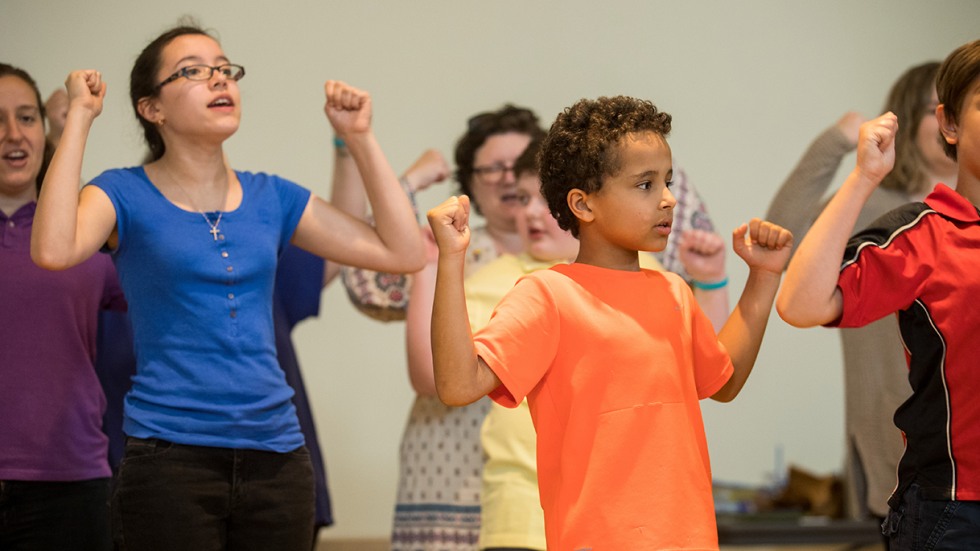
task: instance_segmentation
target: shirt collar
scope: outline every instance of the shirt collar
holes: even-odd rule
[[[925,203],[934,210],[948,217],[959,221],[976,223],[980,221],[980,212],[971,202],[951,188],[944,184],[939,183],[934,189],[925,199]]]

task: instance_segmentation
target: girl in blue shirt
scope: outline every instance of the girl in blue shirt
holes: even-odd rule
[[[411,272],[420,269],[425,259],[412,208],[370,129],[371,101],[369,94],[335,80],[325,84],[327,118],[358,164],[375,217],[375,227],[345,214],[293,183],[273,175],[235,171],[228,165],[222,144],[237,131],[242,110],[238,82],[246,72],[227,57],[218,42],[198,27],[180,26],[163,33],[143,50],[131,71],[130,98],[154,159],[144,166],[106,171],[77,193],[85,143],[92,123],[102,110],[106,86],[97,70],[79,70],[68,75],[69,108],[62,138],[42,188],[32,238],[32,257],[41,267],[57,270],[76,265],[104,247],[112,253],[131,310],[138,370],[127,398],[124,428],[129,438],[112,501],[113,532],[120,549],[308,549],[313,537],[313,484],[308,456],[291,401],[292,392],[276,362],[272,316],[272,294],[278,257],[289,242],[338,263],[391,272]]]

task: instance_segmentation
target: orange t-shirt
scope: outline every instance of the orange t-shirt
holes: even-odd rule
[[[548,548],[560,551],[621,549],[718,549],[711,485],[710,467],[699,402],[719,390],[732,374],[732,364],[706,316],[699,309],[687,284],[676,274],[646,270],[631,272],[573,264],[557,266],[523,277],[497,307],[489,324],[474,337],[477,352],[503,382],[490,396],[500,404],[515,407],[527,396],[538,437],[538,472]]]

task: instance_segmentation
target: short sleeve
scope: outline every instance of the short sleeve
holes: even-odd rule
[[[717,335],[710,321],[697,305],[691,295],[692,309],[692,319],[691,323],[694,372],[695,384],[699,400],[711,397],[726,384],[734,372],[734,368],[729,355],[722,343],[718,340]]]
[[[845,262],[840,272],[838,283],[843,299],[842,317],[827,325],[833,327],[861,327],[895,312],[908,308],[920,293],[937,260],[939,246],[917,246],[906,231],[883,246],[865,238],[862,232],[858,234],[848,243],[846,257],[854,259]],[[929,240],[915,240],[921,243],[932,242]]]
[[[280,251],[284,250],[289,244],[311,197],[311,192],[295,183],[277,176],[268,176],[273,179],[282,210],[282,230],[280,244]]]
[[[560,322],[556,302],[545,282],[533,274],[521,279],[502,300],[495,310],[488,324],[473,336],[477,353],[503,383],[489,395],[493,400],[507,407],[517,407],[547,373],[557,353],[560,331]]]

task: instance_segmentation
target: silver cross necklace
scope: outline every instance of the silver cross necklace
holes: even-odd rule
[[[218,210],[218,215],[213,224],[206,213],[197,207],[190,196],[177,179],[175,177],[173,181],[188,200],[190,206],[199,212],[205,220],[210,229],[209,232],[212,236],[214,241],[217,241],[221,232],[218,226],[220,222],[224,211]],[[228,186],[227,182],[223,196],[222,205],[223,205],[227,196]]]

